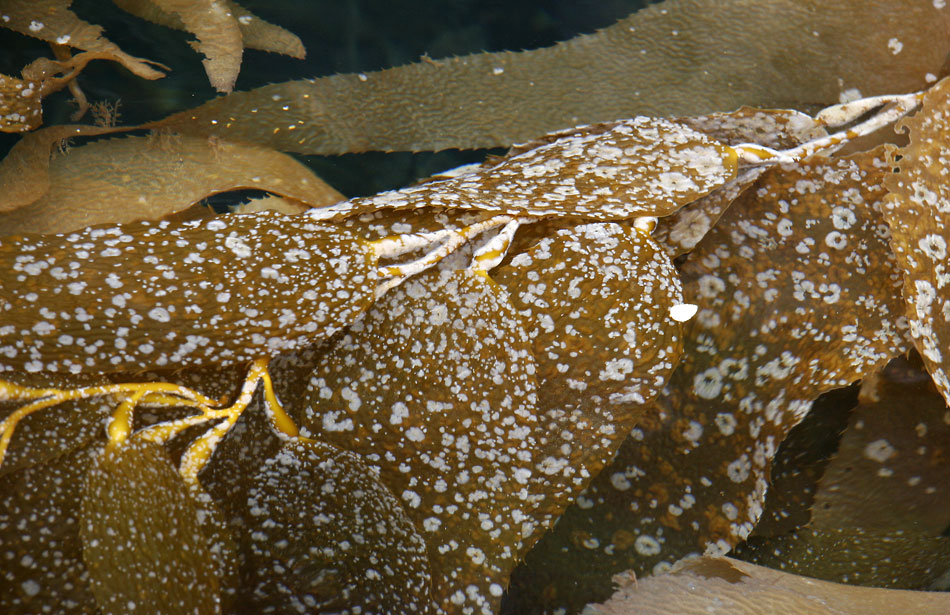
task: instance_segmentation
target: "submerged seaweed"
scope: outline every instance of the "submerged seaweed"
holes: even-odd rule
[[[162,75],[99,35],[65,0],[0,0],[0,26],[50,40],[55,54],[0,80],[0,123],[24,133],[0,166],[0,609],[7,612],[198,613],[574,613],[619,591],[599,612],[699,608],[686,600],[843,604],[871,614],[912,602],[921,610],[950,608],[946,594],[893,592],[945,588],[950,562],[947,467],[950,384],[946,374],[946,167],[950,158],[950,80],[940,80],[950,46],[950,7],[928,0],[842,2],[666,0],[596,33],[535,51],[488,53],[263,86],[133,126],[116,125],[117,105],[97,107],[98,124],[39,126],[43,97],[68,86],[82,107],[87,60],[110,60],[149,80]],[[192,33],[212,85],[231,90],[246,46],[302,56],[297,37],[226,2],[122,1],[115,4],[141,18]],[[398,190],[347,200],[289,154],[488,147],[511,148],[505,153]],[[223,215],[200,206],[214,195],[250,188],[267,197]],[[802,575],[793,577],[719,556],[731,551],[745,560]]]

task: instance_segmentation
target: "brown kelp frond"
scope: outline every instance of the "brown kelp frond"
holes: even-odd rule
[[[324,183],[306,167],[289,156],[264,148],[190,137],[157,134],[146,137],[131,137],[102,140],[70,149],[66,155],[54,155],[50,161],[48,175],[49,188],[39,199],[0,215],[0,234],[10,235],[29,233],[64,233],[99,224],[159,219],[181,211],[215,193],[248,188],[275,193],[315,207],[322,207],[343,200],[343,196]]]
[[[108,394],[88,396],[78,395],[66,395],[54,400],[50,399],[54,392],[72,389],[94,389],[106,383],[106,379],[99,375],[86,376],[37,374],[18,372],[0,382],[0,476],[37,464],[47,463],[54,458],[86,445],[103,434],[107,420],[117,402],[117,398]],[[15,392],[26,390],[36,391],[36,395],[20,396]]]
[[[739,615],[821,615],[828,613],[847,615],[882,615],[905,610],[922,615],[941,615],[950,607],[950,596],[944,593],[930,593],[856,587],[813,580],[728,558],[702,557],[679,561],[669,573],[641,580],[630,574],[617,576],[619,589],[606,603],[588,606],[589,615],[622,615],[628,613],[658,615],[674,612],[686,615],[697,615],[718,611]]]
[[[0,273],[0,313],[4,371],[77,373],[135,371],[152,368],[237,364],[300,348],[333,334],[351,322],[374,301],[377,275],[372,254],[359,238],[333,227],[296,217],[268,213],[252,216],[234,214],[172,226],[166,222],[94,227],[66,235],[26,235],[0,239],[0,251],[11,255]],[[50,291],[49,299],[38,305],[39,293]],[[174,293],[166,290],[167,283],[174,284]],[[60,311],[72,315],[61,319]],[[83,262],[77,269],[70,262]]]
[[[165,75],[156,68],[168,68],[151,61],[130,56],[102,35],[102,28],[84,21],[69,9],[73,0],[7,0],[0,5],[0,26],[51,43],[58,61],[41,58],[24,68],[20,79],[10,76],[0,76],[0,131],[21,132],[36,129],[42,122],[41,98],[66,86],[70,87],[79,106],[75,119],[81,116],[89,106],[74,80],[90,60],[101,59],[117,62],[137,76],[148,79],[157,79]],[[116,0],[116,4],[132,14],[159,24],[189,31],[198,38],[195,48],[205,56],[204,65],[212,86],[222,92],[231,92],[238,74],[244,46],[304,58],[305,51],[299,38],[284,29],[262,20],[234,2],[214,0],[189,1],[173,0]],[[72,57],[69,49],[79,49],[84,51]]]
[[[304,603],[324,612],[413,613],[427,615],[440,612],[432,597],[434,569],[420,527],[411,520],[402,503],[362,456],[326,443],[302,440],[288,443],[258,467],[253,469],[243,516],[248,524],[243,536],[249,574],[245,591],[253,607],[261,612],[287,612]]]
[[[950,209],[950,187],[945,176],[947,162],[950,158],[950,117],[947,112],[950,101],[950,80],[943,80],[927,93],[921,110],[915,117],[905,120],[901,126],[911,132],[909,146],[893,152],[892,161],[896,172],[885,180],[891,195],[884,206],[884,214],[891,231],[890,244],[903,270],[903,291],[911,333],[915,344],[944,399],[950,400],[950,371],[946,349],[950,333],[947,316],[950,311],[950,297],[946,286],[947,226]]]
[[[740,549],[751,559],[837,580],[911,587],[938,585],[948,564],[946,476],[947,405],[912,365],[884,364],[908,350],[913,335],[943,389],[941,293],[946,281],[941,222],[948,85],[917,91],[938,79],[950,21],[945,3],[930,0],[714,3],[711,0],[667,0],[593,35],[538,51],[460,57],[367,74],[294,82],[227,97],[151,125],[157,132],[109,140],[90,137],[142,128],[117,127],[105,108],[101,126],[53,127],[26,135],[0,167],[0,611],[570,613],[612,594],[611,576],[703,581],[758,606],[803,604],[801,592],[741,562],[681,557]],[[280,150],[337,151],[522,142],[506,153],[409,187],[340,203],[338,195]],[[227,0],[122,0],[135,13],[195,33],[216,87],[228,89],[253,38],[297,52],[293,35],[269,26]],[[18,82],[3,81],[6,120],[20,128],[38,123],[43,89],[75,84],[75,73],[98,49],[70,58],[64,42],[54,47],[58,60],[36,60]],[[216,192],[255,189],[270,196],[238,213],[218,215],[201,206]],[[891,125],[920,106],[906,146],[890,144]],[[702,117],[644,117],[636,111],[706,111]],[[851,589],[820,585],[826,602],[857,596]],[[67,2],[43,0],[51,15],[69,16]],[[738,101],[780,105],[783,109],[739,108]]]
[[[536,516],[548,490],[543,456],[538,449],[542,432],[536,414],[535,362],[525,333],[500,288],[484,276],[470,272],[432,271],[391,291],[319,358],[301,405],[301,434],[357,452],[378,470],[381,479],[398,498],[427,544],[432,563],[434,596],[445,610],[467,606],[477,613],[492,613],[497,607],[505,580],[517,559],[523,540],[554,520]]]
[[[547,48],[522,52],[488,53],[419,63],[366,74],[348,74],[265,86],[248,92],[238,92],[168,118],[161,123],[178,131],[270,145],[283,151],[328,154],[373,150],[431,150],[506,146],[577,125],[643,115],[682,116],[736,109],[743,105],[810,110],[854,98],[921,89],[940,76],[947,49],[933,41],[945,41],[950,31],[950,12],[926,0],[849,0],[821,10],[796,0],[770,0],[752,5],[711,0],[668,0],[639,11],[611,27]]]
[[[950,537],[942,534],[950,524],[950,496],[942,458],[950,441],[950,415],[941,395],[934,390],[927,372],[900,357],[863,385],[862,403],[855,408],[835,454],[813,480],[813,502],[805,520],[792,530],[766,536],[753,537],[737,551],[737,557],[759,564],[825,580],[870,586],[906,589],[926,589],[950,569]],[[786,491],[792,484],[772,484]]]
[[[83,488],[80,532],[83,548],[83,562],[88,571],[90,589],[103,613],[126,613],[132,610],[161,611],[171,604],[188,612],[224,613],[238,583],[235,540],[228,533],[213,502],[197,484],[183,481],[159,444],[135,439],[102,452],[90,468]]]
[[[195,35],[197,39],[195,46],[196,50],[204,55],[203,64],[211,84],[218,92],[231,92],[239,72],[243,53],[243,44],[242,35],[237,16],[233,14],[227,4],[218,0],[151,0],[137,2],[129,0],[120,1],[117,5],[137,15],[147,18],[154,16],[161,18],[165,22],[174,19],[185,30]],[[142,12],[149,5],[155,6],[153,12]]]
[[[215,14],[212,19],[230,29],[230,22],[223,18],[228,17],[235,21],[244,47],[278,53],[301,59],[305,57],[306,52],[302,43],[296,35],[280,27],[263,20],[235,2],[224,0],[216,4],[225,9],[229,15]],[[193,25],[207,7],[205,3],[194,3],[194,6],[188,6],[183,3],[171,3],[164,0],[112,0],[115,4],[124,10],[141,18],[167,27],[190,31],[198,35],[198,29],[187,28],[186,23]],[[240,62],[240,50],[228,49]],[[201,34],[207,34],[207,29],[201,28]],[[186,15],[189,18],[187,22],[183,19]]]
[[[748,536],[761,514],[770,461],[787,432],[804,416],[819,393],[851,383],[905,349],[906,343],[898,327],[903,307],[892,291],[900,273],[887,247],[885,226],[879,210],[885,191],[881,184],[887,169],[880,151],[838,160],[813,157],[797,165],[771,169],[736,201],[694,250],[683,269],[685,298],[700,308],[686,326],[683,359],[668,384],[669,391],[623,445],[613,462],[601,473],[526,559],[526,566],[514,574],[513,612],[546,612],[563,606],[571,610],[610,594],[610,576],[631,568],[641,575],[659,571],[685,555],[707,551],[724,552]],[[545,583],[521,581],[537,573]]]
[[[88,573],[82,561],[82,542],[79,534],[83,485],[87,471],[101,453],[102,443],[94,442],[44,463],[0,476],[0,541],[5,559],[4,573],[0,578],[0,610],[11,615],[29,615],[42,610],[45,605],[58,605],[58,610],[65,615],[78,615],[93,611],[98,607],[88,584]]]
[[[0,26],[57,45],[106,54],[108,58],[121,64],[130,71],[140,77],[148,79],[159,79],[164,74],[151,67],[152,62],[130,56],[107,39],[101,36],[102,28],[84,21],[69,9],[73,0],[6,0],[0,7],[2,14]]]

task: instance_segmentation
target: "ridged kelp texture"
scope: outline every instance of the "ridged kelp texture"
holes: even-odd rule
[[[101,446],[91,445],[61,456],[45,464],[23,469],[0,477],[0,608],[5,615],[33,615],[46,612],[54,605],[57,613],[68,615],[95,612],[96,602],[88,587],[88,574],[82,561],[82,547],[80,539],[80,506],[83,482],[87,469],[99,454]]]
[[[254,473],[246,502],[244,543],[249,599],[255,613],[411,613],[423,615],[436,612],[431,593],[431,576],[425,543],[402,508],[401,503],[358,456],[325,443],[298,441],[287,444]]]
[[[300,419],[301,433],[362,455],[370,466],[378,469],[381,481],[397,496],[428,547],[436,602],[449,612],[495,613],[507,576],[517,560],[523,540],[554,520],[534,516],[562,467],[545,461],[551,456],[538,448],[542,427],[536,415],[535,363],[527,337],[501,289],[486,277],[467,271],[431,271],[389,292],[320,357],[311,376]]]
[[[644,615],[664,615],[671,613],[690,615],[728,614],[736,615],[887,615],[897,612],[911,612],[917,615],[942,615],[950,610],[950,595],[943,593],[931,593],[856,587],[813,580],[728,558],[704,557],[680,562],[670,573],[639,580],[631,575],[619,576],[620,589],[607,603],[599,605],[591,605],[585,613],[592,615],[626,615],[632,613]]]
[[[0,162],[0,185],[4,186],[3,195],[0,199],[0,212],[8,212],[27,205],[41,198],[50,189],[50,183],[48,170],[52,153],[71,137],[78,136],[90,136],[113,132],[116,128],[74,125],[62,125],[49,127],[24,135],[20,139]]]
[[[47,462],[54,458],[86,445],[95,438],[104,436],[106,423],[117,402],[113,396],[100,396],[66,401],[29,414],[18,422],[0,466],[0,476],[19,469]],[[68,374],[29,374],[18,372],[4,375],[3,380],[7,383],[27,387],[52,388],[70,388],[106,384],[106,378],[94,375],[75,376]],[[4,420],[14,412],[33,402],[14,399],[0,400],[0,420]]]
[[[753,538],[741,551],[744,560],[810,577],[852,584],[903,589],[925,589],[950,570],[950,536],[944,535],[950,524],[950,490],[947,479],[950,463],[946,458],[950,442],[950,410],[932,386],[926,372],[918,370],[911,381],[892,380],[897,370],[889,369],[876,378],[866,399],[854,410],[836,453],[815,486],[814,502],[807,523],[793,531],[765,539]]]
[[[950,28],[950,8],[930,0],[845,0],[831,4],[814,0],[782,0],[723,2],[716,0],[671,0],[647,7],[606,29],[546,48],[518,53],[500,52],[423,62],[372,73],[337,75],[309,81],[295,81],[234,93],[158,123],[178,131],[267,144],[279,150],[325,155],[370,150],[427,150],[507,146],[576,125],[644,115],[689,115],[734,109],[742,105],[800,109],[826,106],[858,93],[865,96],[922,89],[942,71]]]
[[[458,177],[351,201],[339,207],[340,215],[370,212],[380,208],[413,209],[425,206],[481,210],[508,214],[542,216],[568,216],[596,220],[614,220],[640,216],[665,216],[735,177],[738,157],[733,150],[681,124],[663,119],[639,117],[608,124],[583,127],[563,136],[551,135],[553,141],[502,159],[496,163]]]
[[[0,216],[0,235],[32,233],[64,233],[99,224],[154,220],[179,212],[211,195],[232,190],[251,189],[267,191],[320,207],[344,200],[343,196],[324,183],[307,168],[291,157],[269,149],[183,136],[155,135],[147,137],[114,138],[71,148],[64,154],[54,154],[49,165],[48,176],[49,188],[41,198]],[[29,176],[21,179],[27,181],[36,179]]]
[[[639,232],[614,223],[582,225],[555,231],[489,274],[508,291],[512,306],[520,315],[537,362],[538,418],[545,426],[539,437],[542,448],[554,452],[549,463],[561,480],[563,497],[549,498],[554,510],[573,500],[584,485],[610,460],[645,406],[654,399],[665,385],[682,352],[681,325],[670,317],[670,308],[682,303],[682,287],[670,260],[656,244]]]
[[[901,124],[910,131],[910,142],[893,161],[897,172],[887,179],[886,184],[892,195],[886,203],[884,213],[891,230],[891,246],[904,273],[903,294],[907,303],[907,315],[914,342],[944,399],[950,400],[950,291],[947,285],[947,239],[950,234],[950,186],[946,176],[950,155],[950,80],[945,80],[929,91],[918,114]]]
[[[107,615],[132,615],[137,613],[204,614],[224,613],[237,584],[236,546],[212,501],[197,485],[186,485],[160,445],[133,439],[104,452],[90,469],[83,488],[80,536],[83,546],[83,560],[89,572],[90,587],[102,612]]]
[[[270,213],[251,216],[231,215],[177,225],[166,223],[143,223],[91,228],[61,236],[28,235],[0,239],[0,371],[91,372],[139,371],[150,368],[199,366],[205,364],[231,365],[300,348],[323,339],[353,321],[373,301],[376,278],[372,260],[362,241],[341,229],[311,222],[306,215],[289,217]]]
[[[640,576],[662,570],[689,553],[727,550],[748,536],[761,513],[770,462],[782,440],[822,392],[852,383],[902,351],[906,344],[896,324],[904,310],[894,292],[900,276],[886,243],[887,231],[879,210],[885,191],[881,183],[887,169],[879,151],[848,159],[811,158],[800,166],[772,170],[738,199],[697,247],[682,269],[686,301],[699,305],[698,314],[686,325],[683,360],[671,379],[670,392],[624,444],[612,464],[598,476],[526,559],[528,566],[518,572],[518,599],[510,612],[549,612],[561,606],[577,609],[587,602],[610,595],[609,576],[631,568]],[[555,587],[571,588],[557,595]]]

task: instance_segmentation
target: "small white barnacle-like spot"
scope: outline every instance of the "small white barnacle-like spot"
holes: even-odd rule
[[[624,491],[628,490],[631,486],[630,482],[623,472],[616,472],[611,475],[610,479],[611,483],[616,490],[620,491]]]
[[[704,399],[715,399],[720,393],[722,389],[722,376],[717,367],[711,367],[702,372],[694,377],[693,390],[696,395]]]
[[[658,541],[650,535],[641,535],[635,540],[634,547],[638,554],[645,556],[653,556],[659,554],[661,551],[661,547]]]
[[[405,434],[406,438],[413,442],[422,442],[425,438],[425,432],[418,427],[414,426],[406,430]]]
[[[718,413],[714,419],[714,421],[721,434],[728,436],[733,434],[737,425],[737,421],[732,413]]]
[[[783,237],[787,237],[794,234],[794,225],[792,221],[787,218],[783,218],[777,223],[776,228],[777,232]]]
[[[705,274],[698,280],[700,297],[709,298],[714,297],[725,290],[725,284],[722,279],[710,274]]]
[[[863,451],[863,456],[879,463],[884,463],[898,452],[887,440],[882,438],[869,443],[865,447]]]
[[[699,441],[703,433],[703,426],[698,422],[692,419],[689,423],[687,428],[683,431],[682,436],[687,440],[695,444]]]
[[[484,553],[481,549],[474,547],[468,547],[466,550],[466,554],[472,561],[476,565],[482,565],[485,561],[486,558]]]
[[[390,424],[394,425],[398,425],[402,423],[403,419],[408,418],[409,414],[407,405],[403,402],[399,401],[394,404],[391,408]]]
[[[918,246],[923,253],[934,261],[943,261],[946,256],[946,242],[940,235],[934,234],[929,234],[919,240]]]
[[[246,258],[252,255],[252,251],[248,244],[241,238],[237,237],[237,233],[233,232],[225,239],[225,246],[233,252],[238,258]]]
[[[936,296],[935,290],[930,282],[926,280],[915,280],[914,284],[916,292],[915,304],[917,316],[922,318],[926,316],[931,312],[931,308]]]
[[[148,312],[148,316],[152,319],[158,322],[165,323],[169,322],[172,319],[167,309],[160,307],[155,307]]]
[[[843,250],[847,245],[847,236],[838,231],[832,231],[825,235],[825,243],[827,246],[837,250]]]
[[[402,492],[401,496],[404,501],[412,508],[418,508],[421,503],[421,499],[419,495],[415,492],[407,489]]]
[[[721,509],[725,517],[730,520],[736,520],[738,516],[738,508],[731,502],[727,502],[721,505]]]
[[[728,476],[733,482],[740,483],[744,481],[748,478],[751,468],[751,462],[747,454],[742,455],[727,466],[727,472]]]
[[[834,228],[840,231],[849,229],[856,223],[856,216],[852,210],[846,207],[837,206],[833,208],[831,218]]]

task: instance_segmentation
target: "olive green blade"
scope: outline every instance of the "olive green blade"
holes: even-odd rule
[[[253,474],[244,510],[245,590],[256,612],[292,613],[303,605],[308,613],[435,613],[426,545],[394,495],[378,479],[375,473],[355,454],[321,442],[296,441],[287,443]]]
[[[88,586],[89,576],[82,558],[82,544],[80,538],[80,506],[84,476],[100,453],[101,445],[93,444],[73,451],[41,464],[0,476],[0,562],[0,612],[11,615],[33,615],[37,613],[56,612],[66,615],[93,613],[96,608],[96,601]]]
[[[81,534],[83,547],[83,560],[89,572],[91,590],[104,614],[158,613],[205,614],[224,613],[236,589],[237,577],[236,546],[213,502],[197,485],[187,485],[170,462],[163,448],[158,444],[132,439],[104,453],[90,469],[83,489]]]

